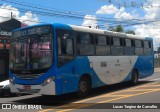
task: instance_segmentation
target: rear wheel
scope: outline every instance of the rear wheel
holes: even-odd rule
[[[131,82],[132,85],[136,85],[138,82],[138,70],[135,69],[133,72]]]
[[[91,87],[91,83],[90,78],[89,78],[85,76],[81,78],[78,86],[78,96],[80,97],[84,97],[88,95],[90,91]]]

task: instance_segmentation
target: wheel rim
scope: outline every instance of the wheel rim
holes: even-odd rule
[[[80,89],[82,92],[86,92],[87,90],[87,83],[84,81],[83,80],[80,84]]]

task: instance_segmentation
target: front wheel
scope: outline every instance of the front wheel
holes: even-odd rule
[[[138,70],[134,70],[132,76],[131,83],[132,85],[136,85],[138,82]]]
[[[82,77],[80,80],[78,87],[78,96],[80,97],[84,97],[88,95],[90,91],[91,87],[90,79],[87,77]]]

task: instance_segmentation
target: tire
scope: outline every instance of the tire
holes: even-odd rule
[[[131,82],[131,85],[136,85],[138,82],[138,70],[134,69],[136,70],[133,70]]]
[[[21,93],[9,93],[9,96],[16,97],[21,96]]]
[[[78,97],[84,97],[88,95],[91,89],[91,82],[90,78],[89,78],[85,76],[81,78],[78,85]]]

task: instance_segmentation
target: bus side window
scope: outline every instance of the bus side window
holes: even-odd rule
[[[109,44],[108,40],[109,42],[108,37],[101,35],[96,35],[95,39],[96,41],[95,50],[96,48],[96,55],[104,56],[109,55],[110,55],[110,46],[107,44]]]
[[[67,32],[70,32],[66,30],[62,30],[58,29],[61,31],[57,31],[57,37],[58,51],[58,66],[60,67],[69,62],[73,59],[73,40],[70,34]]]
[[[152,53],[151,44],[152,43],[148,41],[144,41],[144,54],[147,55],[151,55]]]
[[[123,49],[122,42],[121,38],[116,37],[112,37],[113,39],[113,46],[112,44],[112,40],[111,43],[111,49],[112,55],[116,55],[115,56],[119,55],[123,55]]]
[[[94,38],[92,34],[86,33],[78,33],[77,38],[77,54],[80,55],[93,55],[95,54],[94,50],[95,52],[94,47]]]
[[[144,54],[143,49],[143,44],[141,40],[135,40],[135,54],[138,55],[143,55]]]
[[[124,54],[127,55],[134,55],[134,49],[133,40],[129,39],[125,39],[124,44],[125,42],[124,50]]]

